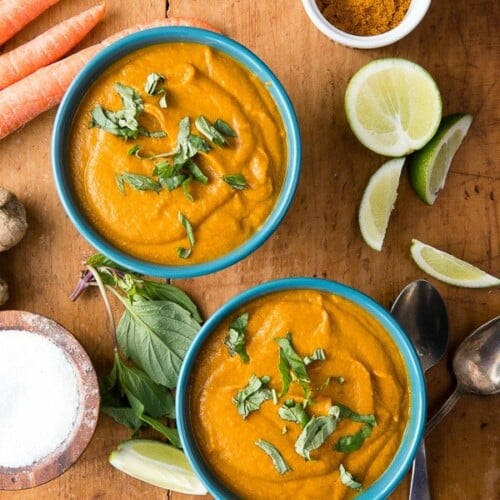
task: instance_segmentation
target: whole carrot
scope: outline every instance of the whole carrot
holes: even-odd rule
[[[60,0],[2,0],[0,3],[0,46],[30,22],[51,6]]]
[[[91,58],[106,46],[123,37],[134,32],[161,26],[191,26],[219,32],[208,23],[196,19],[186,18],[167,18],[144,24],[140,24],[117,33],[97,44],[69,56],[57,62],[41,68],[30,75],[0,91],[0,140],[19,128],[40,114],[58,104],[69,86],[76,75]]]
[[[15,49],[0,56],[0,90],[32,73],[38,69],[59,59],[86,36],[104,16],[106,10],[105,3],[93,7],[60,23],[27,43]]]

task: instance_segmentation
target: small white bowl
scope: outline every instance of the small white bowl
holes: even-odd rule
[[[344,32],[328,22],[319,9],[316,0],[302,0],[305,11],[315,26],[324,34],[332,40],[348,47],[364,49],[372,49],[386,46],[395,43],[403,38],[416,28],[425,15],[430,5],[431,0],[412,0],[405,16],[401,22],[394,28],[382,34],[361,36]]]

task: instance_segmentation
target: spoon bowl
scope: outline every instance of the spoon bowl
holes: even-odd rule
[[[425,431],[426,435],[432,431],[436,426],[451,410],[462,395],[466,393],[472,393],[480,395],[492,395],[500,392],[500,317],[499,315],[478,328],[461,343],[456,352],[453,362],[453,369],[458,382],[454,391],[436,414],[428,421]]]

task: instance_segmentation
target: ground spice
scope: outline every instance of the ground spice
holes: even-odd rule
[[[411,0],[316,0],[318,7],[326,19],[332,24],[341,30],[351,34],[364,36],[381,34],[395,28],[403,19],[409,7]]]

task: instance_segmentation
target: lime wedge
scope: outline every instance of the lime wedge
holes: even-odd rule
[[[366,243],[373,249],[381,251],[390,216],[396,200],[400,176],[405,159],[400,158],[391,160],[383,164],[371,177],[363,193],[358,214],[358,221],[362,236]]]
[[[444,117],[436,134],[430,142],[422,149],[412,154],[410,158],[410,177],[412,185],[421,199],[431,206],[444,186],[448,172],[453,158],[468,131],[472,121],[472,115],[468,114],[455,114]]]
[[[421,148],[430,141],[438,128],[441,119],[442,103],[438,86],[429,73],[422,67],[408,60],[400,58],[375,59],[357,71],[348,83],[345,96],[345,108],[348,122],[355,135],[369,149],[380,154],[392,157],[404,156]]]
[[[500,279],[493,276],[464,261],[457,258],[445,252],[423,243],[413,238],[411,248],[411,255],[416,264],[424,271],[431,276],[443,282],[460,287],[476,288],[500,286]]]
[[[110,454],[109,461],[116,468],[135,478],[160,487],[182,493],[194,495],[203,495],[208,492],[195,474],[186,457],[182,451],[159,441],[143,439],[132,439],[122,443]]]

